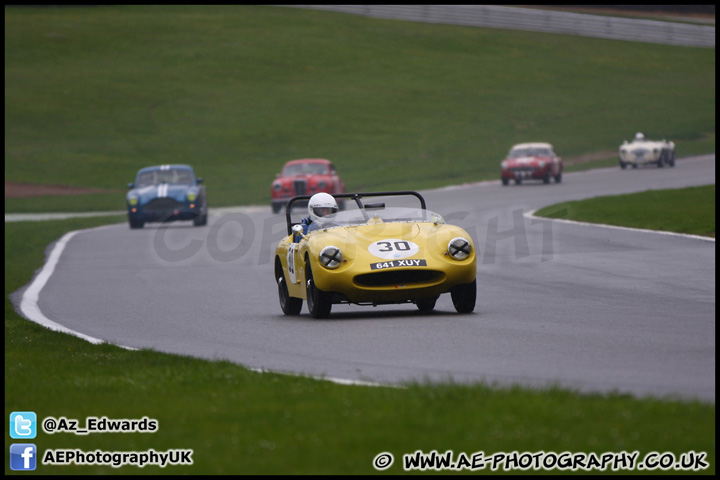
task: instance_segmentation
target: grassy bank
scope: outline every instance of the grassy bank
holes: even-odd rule
[[[562,212],[562,219],[619,226],[656,230],[715,237],[715,185],[681,189],[655,190],[631,194],[593,198],[585,200],[568,202],[546,207],[537,211],[536,215],[552,218]]]
[[[640,452],[640,458],[651,452],[673,452],[678,459],[685,451],[707,452],[708,469],[696,473],[715,473],[715,406],[696,402],[633,398],[625,395],[584,395],[562,390],[493,389],[486,386],[435,385],[409,385],[404,388],[344,386],[312,379],[255,373],[226,362],[213,362],[148,351],[129,351],[109,345],[93,345],[68,335],[52,332],[21,318],[10,303],[9,294],[30,281],[33,269],[42,266],[44,246],[71,230],[108,223],[108,218],[5,224],[5,418],[13,411],[36,411],[39,421],[48,416],[84,420],[90,416],[120,419],[148,417],[160,422],[157,433],[116,433],[81,435],[40,433],[34,441],[41,453],[52,448],[75,448],[87,451],[132,451],[193,449],[193,465],[160,467],[38,466],[36,474],[373,474],[372,460],[380,452],[391,452],[396,461],[385,473],[403,473],[402,454],[453,450],[456,456],[483,451],[488,455],[500,452]],[[6,435],[6,453],[14,441]],[[5,473],[12,473],[6,461]]]
[[[332,158],[350,190],[421,189],[498,177],[500,161],[514,142],[548,140],[568,163],[587,155],[615,151],[620,143],[641,129],[648,137],[674,139],[680,156],[714,152],[715,110],[715,50],[515,31],[394,21],[317,11],[261,6],[109,6],[101,7],[5,8],[5,176],[7,181],[105,188],[110,193],[56,198],[8,199],[5,212],[86,210],[107,211],[123,210],[124,189],[141,166],[172,162],[192,164],[206,180],[211,206],[268,203],[270,182],[286,160],[314,156]]]

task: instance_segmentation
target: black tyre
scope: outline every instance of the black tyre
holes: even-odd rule
[[[516,178],[515,180],[515,184],[520,185],[522,183],[522,179],[520,178]]]
[[[197,216],[193,221],[193,225],[196,226],[203,226],[207,224],[207,212]]]
[[[275,273],[278,289],[279,302],[282,310],[285,315],[298,315],[302,308],[303,300],[295,297],[290,297],[283,269],[279,258],[276,258],[275,269]]]
[[[621,169],[626,169],[627,165],[627,164],[621,161],[619,161]]]
[[[561,183],[562,181],[562,168],[554,178],[556,183]]]
[[[548,166],[548,169],[544,177],[543,178],[543,183],[548,184],[550,183],[551,179],[551,170]]]
[[[315,318],[328,318],[332,307],[331,296],[330,294],[321,290],[315,286],[312,270],[309,262],[306,262],[305,268],[306,284],[307,304],[310,315]]]
[[[129,218],[129,225],[131,229],[139,229],[143,228],[144,224],[145,223],[141,220],[134,220],[131,218]]]
[[[276,203],[272,203],[271,206],[273,214],[274,213],[278,213],[281,209],[282,205]]]
[[[422,312],[428,312],[434,310],[438,297],[434,297],[432,298],[426,298],[418,300],[415,302],[418,309]]]
[[[663,168],[665,165],[665,155],[666,155],[665,151],[662,151],[658,160],[657,163],[658,168]]]
[[[509,183],[509,179],[505,178],[506,177],[501,177],[502,184],[503,186],[507,186]]]
[[[455,308],[458,313],[469,313],[473,311],[475,306],[477,293],[476,280],[473,280],[471,283],[458,285],[451,289],[451,297]]]

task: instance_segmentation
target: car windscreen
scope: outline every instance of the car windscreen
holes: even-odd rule
[[[137,188],[158,185],[164,183],[182,185],[193,185],[195,181],[193,173],[187,169],[159,169],[157,170],[149,170],[141,172],[138,175],[135,184]]]
[[[371,224],[386,223],[407,223],[430,222],[442,224],[445,223],[443,217],[438,213],[427,210],[416,208],[394,207],[380,208],[357,209],[345,210],[322,218],[318,223],[318,228],[324,229],[329,228],[354,226]]]
[[[317,174],[326,175],[328,172],[328,168],[326,164],[322,163],[299,163],[295,164],[287,165],[283,170],[283,176],[287,176],[310,175]]]
[[[512,158],[516,158],[536,156],[551,156],[552,154],[551,150],[544,148],[519,148],[511,150],[509,156]]]

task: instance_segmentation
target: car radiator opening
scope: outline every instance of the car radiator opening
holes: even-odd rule
[[[155,211],[159,212],[170,211],[179,208],[183,206],[183,204],[171,198],[156,198],[147,203],[144,207],[145,211]]]
[[[354,279],[355,284],[362,287],[393,287],[397,285],[404,285],[423,284],[423,285],[440,283],[444,280],[445,276],[443,272],[431,270],[399,270],[397,271],[385,271],[368,273],[356,276]]]

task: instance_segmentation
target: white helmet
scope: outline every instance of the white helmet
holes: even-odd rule
[[[338,209],[338,206],[333,196],[325,192],[315,194],[312,196],[308,204],[309,216],[313,222],[320,222],[323,217],[337,213]]]
[[[640,142],[645,140],[645,137],[643,133],[639,132],[637,132],[635,136],[634,140]]]

